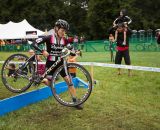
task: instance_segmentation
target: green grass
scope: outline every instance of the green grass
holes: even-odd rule
[[[159,76],[160,78],[160,73],[155,72],[151,72],[139,71],[133,70],[133,76],[128,78],[127,74],[127,70],[124,69],[122,75],[118,76],[117,73],[117,69],[109,68],[98,67],[94,67],[94,79],[97,80],[97,84],[94,86],[93,91],[90,97],[84,105],[84,109],[80,111],[72,108],[65,107],[57,103],[53,97],[51,97],[48,99],[21,109],[17,111],[9,113],[6,116],[0,117],[0,129],[5,130],[15,129],[18,130],[42,130],[46,129],[51,130],[59,130],[63,129],[70,130],[160,130],[160,83]],[[131,52],[132,65],[147,66],[160,67],[160,59],[159,61],[160,54],[157,52]],[[79,61],[81,61],[111,63],[110,60],[109,54],[104,52],[102,53],[93,53],[95,52],[87,53],[85,52],[82,58],[79,58]],[[14,95],[5,88],[0,81],[0,98],[2,99]],[[3,53],[4,57],[7,57],[5,53]],[[90,71],[90,66],[86,68]],[[0,52],[1,57],[3,58]]]

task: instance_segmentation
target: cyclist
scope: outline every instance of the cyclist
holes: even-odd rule
[[[125,29],[125,26],[122,24],[118,24],[117,33],[118,31],[117,40],[117,50],[115,60],[115,64],[121,64],[122,59],[124,56],[125,64],[127,65],[131,65],[130,57],[129,52],[129,38],[131,34],[131,31],[129,30],[126,31],[126,37],[127,35],[126,39],[126,43],[125,45],[123,44],[124,38],[124,33],[123,33]],[[132,70],[128,69],[128,76],[131,76],[131,71]],[[118,69],[118,75],[122,74],[121,73],[121,71],[119,67]]]
[[[52,35],[46,36],[45,37],[36,39],[34,43],[33,42],[33,47],[37,50],[41,51],[43,55],[47,57],[46,65],[46,69],[50,68],[58,59],[60,57],[56,56],[52,56],[55,55],[61,54],[61,52],[66,45],[67,45],[67,41],[64,36],[65,36],[65,34],[69,29],[69,25],[67,21],[60,19],[55,22],[54,30]],[[77,102],[79,100],[76,97],[76,91],[72,83],[70,83],[70,79],[66,74],[64,68],[60,73],[61,76],[63,77],[67,84],[69,89],[69,91],[72,96],[72,98],[73,102]],[[46,84],[48,86],[50,86],[51,82],[51,79],[54,72],[57,68],[63,64],[63,60],[58,64],[56,66],[47,76],[42,82]],[[46,50],[41,50],[37,45],[45,42],[46,44]],[[77,109],[81,109],[84,107],[80,106],[76,106]]]
[[[126,42],[126,33],[129,28],[128,29],[128,25],[132,22],[131,18],[127,16],[127,10],[126,9],[122,9],[120,12],[120,16],[114,20],[113,24],[113,28],[116,28],[118,24],[119,24],[123,23],[125,27],[124,32],[124,39],[123,43],[125,46]],[[117,38],[118,32],[116,29],[115,34],[115,41],[117,41]]]

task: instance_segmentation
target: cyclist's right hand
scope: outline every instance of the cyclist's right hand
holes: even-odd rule
[[[45,50],[42,51],[43,56],[48,57],[49,55],[49,53]]]

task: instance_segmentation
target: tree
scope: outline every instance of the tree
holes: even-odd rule
[[[150,29],[148,28],[156,29],[160,27],[160,11],[159,9],[160,5],[160,1],[154,0],[150,1],[142,0],[0,0],[1,5],[0,12],[0,23],[6,23],[10,21],[17,22],[21,22],[24,18],[28,20],[30,24],[39,29],[44,30],[46,29],[49,30],[53,28],[54,24],[57,19],[64,19],[68,21],[70,25],[70,33],[78,35],[84,34],[88,39],[107,39],[107,31],[109,27],[111,27],[114,20],[119,15],[119,11],[123,8],[125,8],[128,10],[128,14],[132,19],[133,23],[129,26],[133,29],[139,30],[140,29]]]
[[[115,0],[102,0],[100,1],[90,0],[88,4],[88,11],[87,18],[89,30],[90,30],[89,34],[91,37],[91,39],[103,39],[107,38],[107,32],[108,28],[112,26],[113,21],[116,16],[119,5],[118,1],[116,4]]]

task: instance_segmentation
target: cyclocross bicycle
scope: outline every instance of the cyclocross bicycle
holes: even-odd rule
[[[67,61],[67,57],[72,53],[69,49],[65,48],[61,51],[63,52],[59,55],[55,55],[59,57],[57,61],[48,69],[41,75],[38,72],[38,66],[39,62],[37,58],[37,52],[36,54],[29,57],[23,54],[14,54],[7,58],[2,67],[1,73],[2,77],[2,81],[6,88],[12,92],[16,93],[20,93],[25,91],[30,88],[30,87],[35,85],[39,85],[41,82],[52,69],[59,63],[63,60],[63,65],[56,69],[52,77],[51,82],[51,90],[55,99],[61,104],[65,106],[68,106],[73,107],[81,104],[85,102],[89,97],[91,93],[92,89],[92,82],[91,77],[89,73],[83,66],[76,63],[68,63]],[[78,102],[74,102],[70,93],[69,94],[67,83],[63,81],[65,80],[60,76],[60,73],[63,68],[70,79],[70,82],[73,84],[76,91],[76,97],[78,100]],[[76,77],[72,78],[70,74],[70,69],[74,69],[72,68],[76,69]]]

